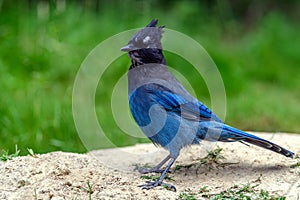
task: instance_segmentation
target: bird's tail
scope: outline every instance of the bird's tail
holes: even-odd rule
[[[293,158],[294,157],[294,153],[276,144],[269,141],[256,136],[245,132],[235,128],[225,125],[224,127],[223,125],[223,130],[220,136],[219,141],[229,142],[230,141],[241,141],[255,145],[263,148],[268,149],[275,152],[285,156]]]
[[[226,124],[216,123],[217,124],[211,126],[208,128],[212,133],[218,130],[220,134],[219,133],[218,137],[215,136],[210,138],[214,138],[219,141],[226,142],[233,142],[237,141],[249,143],[258,146],[275,152],[285,156],[293,158],[294,157],[294,153],[276,144],[269,141],[256,136],[245,132],[227,125]]]

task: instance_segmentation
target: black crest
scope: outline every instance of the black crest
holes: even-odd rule
[[[162,49],[161,40],[164,26],[155,27],[157,26],[158,20],[156,19],[152,19],[150,23],[143,29],[134,34],[134,36],[132,37],[127,45],[121,48],[121,51],[126,51],[128,52],[133,50],[150,48],[161,49]]]

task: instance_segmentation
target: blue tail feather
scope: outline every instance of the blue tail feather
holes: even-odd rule
[[[276,144],[269,141],[256,136],[237,129],[224,124],[222,130],[222,132],[218,140],[224,142],[228,142],[239,141],[248,143],[273,151],[282,155],[293,158],[294,157],[294,153]]]

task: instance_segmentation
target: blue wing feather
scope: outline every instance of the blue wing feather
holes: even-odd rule
[[[222,122],[216,115],[212,113],[212,111],[199,101],[189,101],[185,98],[178,94],[173,93],[172,91],[165,87],[161,85],[156,84],[152,83],[154,84],[148,84],[141,87],[145,87],[145,90],[148,95],[151,95],[151,99],[152,99],[159,104],[167,111],[173,112],[176,113],[186,119],[191,120],[197,121],[202,120],[212,120],[220,122]]]

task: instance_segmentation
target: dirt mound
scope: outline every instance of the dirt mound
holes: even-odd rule
[[[133,170],[138,166],[148,165],[154,166],[168,153],[149,144],[143,144],[130,147],[94,151],[87,154],[80,154],[60,152],[53,152],[35,157],[30,156],[18,157],[5,162],[0,162],[0,199],[128,199],[177,199],[192,196],[198,199],[208,198],[236,185],[240,186],[249,183],[253,185],[256,191],[268,191],[270,195],[283,195],[290,199],[297,199],[300,195],[300,167],[296,165],[300,159],[290,159],[275,153],[253,146],[248,147],[240,143],[217,143],[222,150],[220,156],[216,150],[216,155],[226,158],[210,157],[204,158],[203,148],[196,146],[183,150],[179,159],[172,168],[176,172],[170,174],[167,182],[174,184],[177,188],[177,193],[158,186],[153,190],[142,190],[137,186],[144,183],[151,175],[141,178],[141,174]],[[258,134],[295,152],[300,153],[300,135],[292,134]]]

